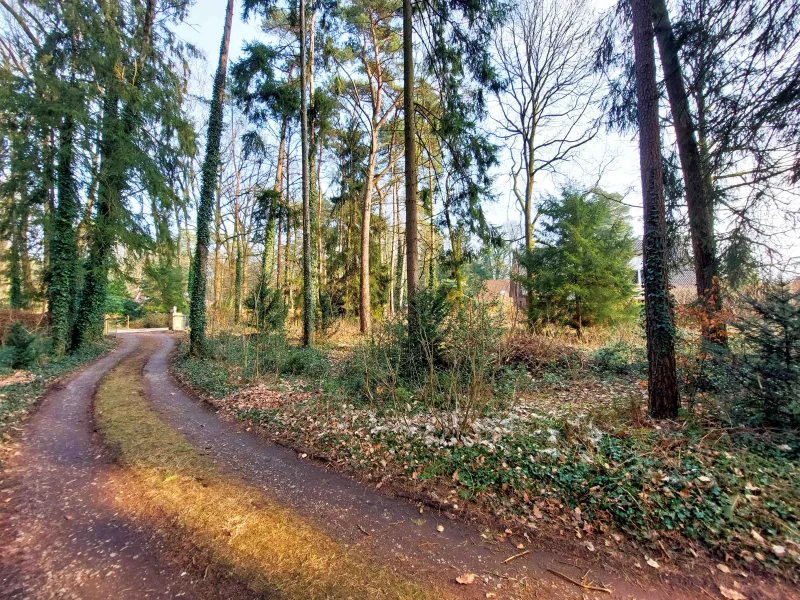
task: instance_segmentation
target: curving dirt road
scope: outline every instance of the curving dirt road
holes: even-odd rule
[[[465,597],[602,598],[672,599],[695,598],[696,594],[672,587],[666,577],[645,587],[603,564],[596,554],[562,555],[533,538],[484,536],[477,528],[444,515],[402,499],[391,498],[266,441],[235,423],[224,421],[200,401],[190,398],[171,377],[167,368],[178,339],[165,333],[123,333],[117,350],[50,391],[26,429],[0,483],[0,598],[246,598],[249,592],[234,581],[204,579],[198,568],[194,549],[175,547],[174,539],[146,523],[132,522],[114,509],[113,487],[106,484],[115,467],[93,431],[92,398],[101,378],[120,361],[133,359],[155,346],[144,369],[144,393],[164,422],[182,434],[191,444],[214,460],[222,472],[235,475],[310,521],[341,543],[366,548],[372,556],[410,577],[448,587],[456,595]],[[590,568],[592,580],[613,587],[613,596],[591,592],[556,577],[547,568],[558,570],[577,580]],[[454,577],[466,572],[478,574],[479,584],[458,587]],[[531,552],[507,562],[521,541]],[[148,338],[157,343],[140,344]]]
[[[91,406],[94,393],[101,378],[120,361],[129,358],[139,346],[140,336],[125,336],[115,351],[51,389],[13,450],[0,483],[0,598],[28,599],[99,599],[201,598],[218,597],[210,581],[204,581],[194,573],[185,571],[182,559],[167,538],[144,523],[129,522],[115,510],[106,481],[113,467],[94,435]]]

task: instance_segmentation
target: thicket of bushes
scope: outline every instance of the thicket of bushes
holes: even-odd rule
[[[419,323],[416,338],[410,338],[407,323],[397,320],[378,327],[374,334],[355,348],[341,366],[335,379],[328,384],[328,391],[350,403],[367,403],[382,410],[426,409],[441,417],[441,427],[448,433],[457,435],[467,430],[473,421],[490,411],[513,401],[521,389],[530,384],[530,375],[521,365],[508,362],[508,346],[504,336],[503,315],[493,304],[463,297],[452,299],[450,287],[443,287],[419,291],[417,301]]]

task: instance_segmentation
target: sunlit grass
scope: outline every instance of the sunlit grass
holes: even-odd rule
[[[137,505],[123,507],[143,518],[160,516],[190,535],[194,543],[210,551],[214,561],[248,583],[255,590],[273,597],[290,599],[311,598],[443,598],[442,592],[431,593],[342,546],[290,510],[279,505],[239,480],[222,475],[207,458],[199,454],[178,434],[162,422],[140,394],[142,359],[132,359],[121,364],[104,379],[97,393],[95,407],[97,422],[107,444],[117,452],[119,459],[142,493],[136,498]]]

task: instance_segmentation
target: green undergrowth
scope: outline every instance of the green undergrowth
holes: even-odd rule
[[[330,366],[328,359],[323,351],[315,348],[306,348],[292,344],[281,334],[272,334],[240,336],[221,334],[213,338],[211,356],[201,359],[189,356],[187,343],[182,346],[173,364],[173,368],[184,381],[190,382],[194,388],[215,398],[220,398],[263,379],[272,380],[283,377],[303,376],[310,383],[321,381],[328,373]]]
[[[333,405],[323,398],[278,409],[242,411],[239,415],[291,443],[298,443],[353,471],[367,473],[372,480],[389,478],[434,492],[453,503],[467,499],[500,516],[519,520],[534,528],[548,520],[580,531],[582,536],[601,535],[610,528],[623,531],[645,544],[665,544],[674,550],[686,552],[686,538],[723,555],[727,553],[746,562],[759,561],[768,568],[789,569],[796,577],[800,559],[800,442],[794,437],[767,437],[763,433],[707,428],[691,423],[668,429],[645,427],[600,431],[584,418],[557,418],[521,409],[478,420],[474,431],[460,440],[444,435],[436,420],[411,411],[396,415]]]
[[[114,340],[105,340],[100,343],[87,346],[63,357],[42,356],[30,372],[21,373],[20,382],[0,386],[0,434],[21,420],[31,408],[45,393],[49,384],[55,379],[82,367],[110,350],[114,345]],[[5,346],[0,353],[0,378],[5,379],[13,374],[11,367],[12,349]]]

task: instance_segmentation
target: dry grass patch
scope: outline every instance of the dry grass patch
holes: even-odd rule
[[[195,544],[210,551],[215,561],[249,583],[253,589],[268,596],[284,599],[331,598],[395,598],[402,599],[443,598],[442,592],[429,593],[385,568],[375,566],[352,550],[348,550],[289,510],[273,502],[253,488],[234,478],[223,476],[208,459],[200,455],[178,434],[161,421],[142,396],[141,370],[143,358],[124,361],[105,378],[98,391],[95,404],[96,420],[107,444],[114,449],[141,491],[136,505],[122,507],[140,517],[166,516],[175,526],[189,534]]]

